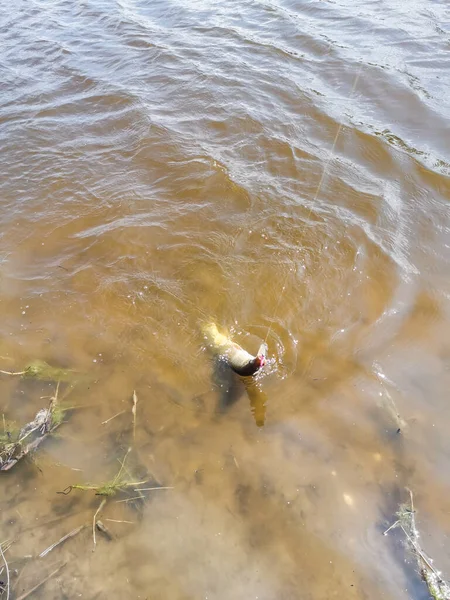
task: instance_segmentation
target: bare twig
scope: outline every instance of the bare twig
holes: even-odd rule
[[[106,502],[106,498],[104,498],[101,502],[93,518],[93,527],[92,525],[93,537],[94,549],[95,551],[96,543],[96,537],[95,533],[96,529],[96,520],[97,516],[99,513],[103,508]]]
[[[132,475],[126,467],[125,466],[125,471],[128,477],[131,479],[133,478]],[[146,480],[136,485],[143,485],[143,484],[148,482],[148,480]],[[144,500],[144,496],[143,494],[139,492],[141,499]],[[137,491],[136,489],[133,491]]]
[[[15,541],[15,540],[10,538],[0,543],[0,545],[3,549],[3,552],[7,552]]]
[[[136,432],[136,410],[138,399],[135,390],[133,392],[133,404],[132,408],[133,424],[133,439],[135,442]]]
[[[122,461],[119,461],[120,467],[120,468],[113,481],[113,485],[116,485],[121,479],[122,473],[125,468],[125,464],[128,456],[131,451],[131,447],[129,447]]]
[[[414,531],[417,531],[415,521],[415,514],[414,503],[413,494],[411,490],[412,489],[406,488],[410,495],[411,511],[411,524]]]
[[[65,567],[67,563],[63,563],[56,569],[52,572],[45,578],[39,583],[27,592],[22,595],[15,600],[24,600],[30,596],[32,594],[39,588],[55,575],[64,567]]]
[[[387,535],[389,531],[390,531],[395,528],[400,524],[400,520],[395,521],[390,527],[383,532],[383,535]]]
[[[125,410],[123,410],[119,412],[101,423],[103,425],[107,424],[108,423],[112,420],[121,415],[125,413]]]
[[[6,580],[7,578],[6,587],[7,593],[6,600],[9,600],[10,594],[10,578],[9,567],[3,551],[2,545],[0,543],[0,553],[4,562],[6,573]]]
[[[139,488],[134,489],[134,491],[138,492],[143,491],[162,490],[173,489],[175,488],[172,486],[155,486],[157,487]]]
[[[411,545],[413,549],[429,569],[437,576],[440,576],[436,570],[431,563],[431,562],[426,556],[418,545],[416,541],[412,538],[403,525],[401,525],[401,528]]]
[[[54,548],[60,545],[66,541],[66,540],[75,536],[85,527],[85,525],[81,525],[64,536],[59,540],[58,541],[47,548],[42,552],[39,554],[39,558],[42,558],[52,551]]]
[[[22,375],[26,373],[26,371],[17,372],[13,372],[1,370],[0,371],[1,374],[5,374],[15,376]]]
[[[139,492],[140,494],[139,496],[131,497],[121,500],[117,500],[116,503],[122,503],[140,499],[140,500],[144,500],[145,499],[142,493],[140,492],[144,491],[161,490],[173,489],[173,487],[161,486],[156,486],[158,487],[142,488],[138,488],[134,489],[135,492]]]
[[[138,495],[140,496],[131,497],[121,500],[114,501],[117,503],[121,503],[128,502],[134,500],[140,500],[142,499],[142,495]]]
[[[105,519],[105,521],[118,523],[135,524],[135,522],[133,521],[123,520],[109,519]]]

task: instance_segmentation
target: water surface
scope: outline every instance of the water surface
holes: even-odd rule
[[[428,597],[399,535],[383,536],[408,488],[413,489],[424,548],[450,578],[450,405],[450,293],[449,30],[450,16],[446,2],[282,1],[57,1],[20,0],[0,12],[0,205],[0,369],[17,370],[36,358],[83,374],[66,402],[82,405],[36,454],[0,478],[1,538],[15,541],[7,553],[14,598],[30,589],[64,561],[67,566],[33,594],[35,598],[248,599],[423,599]],[[102,481],[114,475],[130,444],[137,470],[174,489],[151,492],[142,511],[110,498],[101,516],[116,538],[108,543],[99,533],[94,553],[90,525],[100,500],[92,493],[55,494],[71,484]],[[267,338],[271,361],[252,396],[240,381],[218,380],[198,329],[211,318],[252,352]],[[30,421],[54,392],[55,384],[1,376],[1,412],[19,424]],[[42,559],[32,558],[68,532],[85,523],[87,528]],[[138,396],[136,434],[133,442],[131,412],[133,389]]]

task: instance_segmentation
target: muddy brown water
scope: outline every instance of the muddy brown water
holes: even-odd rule
[[[428,595],[398,534],[383,536],[409,486],[414,492],[423,546],[450,578],[450,315],[449,12],[447,2],[283,1],[140,0],[18,1],[0,11],[0,307],[0,369],[16,371],[35,358],[81,373],[66,402],[80,406],[30,460],[25,460],[0,478],[1,540],[14,542],[6,553],[11,575],[11,599],[28,591],[64,562],[66,566],[33,594],[34,598],[128,598],[160,600],[423,599]],[[130,443],[136,471],[174,489],[152,491],[141,509],[109,499],[100,516],[115,536],[109,543],[99,532],[94,553],[90,526],[100,499],[90,491],[56,495],[70,484],[105,481],[115,474]],[[207,318],[230,330],[252,352],[266,337],[271,362],[253,389],[215,372],[198,329]],[[56,384],[1,376],[0,405],[6,418],[23,424],[48,402]],[[43,558],[36,558],[45,548],[82,523],[87,528]],[[133,442],[131,409],[133,389],[138,396],[136,434]]]

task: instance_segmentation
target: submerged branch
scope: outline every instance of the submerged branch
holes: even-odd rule
[[[136,412],[138,399],[135,390],[133,392],[133,404],[132,408],[133,426],[133,441],[135,441],[136,435]]]
[[[10,469],[23,458],[38,448],[41,443],[63,423],[64,416],[69,409],[60,405],[58,397],[59,389],[59,381],[52,397],[48,408],[39,410],[34,419],[19,430],[15,430],[11,425],[7,428],[3,417],[3,432],[0,436],[0,471],[6,471]]]
[[[420,573],[428,588],[430,594],[434,600],[450,600],[450,585],[441,577],[439,573],[432,564],[433,561],[428,557],[419,545],[419,533],[416,527],[414,503],[412,491],[409,489],[410,499],[410,504],[405,504],[401,505],[397,514],[398,520],[384,532],[384,536],[391,530],[399,526],[405,535],[411,551],[415,557]]]
[[[55,548],[60,545],[64,543],[66,540],[76,536],[83,528],[84,530],[85,525],[81,525],[64,536],[56,542],[47,548],[39,554],[39,558],[43,558]]]
[[[93,536],[94,549],[95,551],[96,543],[96,525],[97,521],[96,520],[98,515],[106,504],[106,498],[104,498],[101,502],[94,515],[93,520],[92,528]]]
[[[0,370],[0,373],[3,374],[14,376],[18,376],[23,375],[27,372],[26,371],[14,372],[7,371],[3,370]]]
[[[21,371],[12,371],[0,370],[1,375],[2,374],[13,376],[21,376],[30,378],[34,378],[46,381],[53,381],[72,382],[76,373],[70,370],[51,366],[47,362],[37,359],[30,363]]]

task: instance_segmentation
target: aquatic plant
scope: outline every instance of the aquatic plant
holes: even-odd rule
[[[46,362],[40,359],[36,359],[31,362],[21,371],[10,371],[0,370],[0,373],[13,376],[21,376],[27,378],[32,378],[47,381],[72,382],[76,373],[72,370],[59,368],[51,366]]]
[[[130,488],[135,488],[140,485],[146,484],[148,480],[138,481],[133,481],[126,469],[125,464],[128,456],[131,451],[129,447],[122,461],[120,461],[120,468],[116,475],[111,480],[97,484],[86,483],[88,484],[74,484],[69,486],[60,493],[67,495],[74,489],[85,491],[94,491],[96,495],[100,496],[111,497]]]

